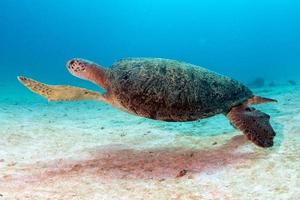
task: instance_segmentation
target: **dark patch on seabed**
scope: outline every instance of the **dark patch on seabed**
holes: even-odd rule
[[[246,142],[245,136],[240,135],[232,138],[225,144],[218,147],[205,150],[196,150],[185,148],[172,148],[150,149],[138,150],[120,147],[116,148],[106,147],[93,151],[90,159],[74,161],[65,159],[61,159],[48,163],[36,163],[32,165],[26,166],[22,169],[23,176],[6,176],[1,179],[10,182],[27,183],[39,183],[42,181],[50,181],[54,179],[66,178],[74,176],[94,176],[98,178],[106,180],[119,179],[152,179],[161,180],[178,178],[183,176],[192,177],[197,173],[213,173],[226,167],[232,165],[243,165],[248,161],[252,161],[264,158],[269,153],[241,152],[235,152],[238,148]],[[179,174],[185,172],[182,176]]]

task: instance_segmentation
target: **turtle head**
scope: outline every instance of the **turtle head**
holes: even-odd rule
[[[93,62],[87,60],[81,59],[73,59],[69,61],[68,61],[66,66],[69,72],[73,75],[79,78],[90,81],[105,89],[108,86],[105,84],[106,76],[105,69]]]
[[[67,62],[66,66],[69,72],[73,75],[80,78],[86,79],[86,72],[90,67],[94,67],[98,66],[94,63],[90,61],[82,59],[76,58],[74,59],[72,59]]]
[[[70,72],[74,70],[74,71],[78,71],[82,70],[86,67],[94,65],[97,65],[91,61],[90,61],[83,59],[78,58],[74,58],[74,59],[69,60],[66,65],[66,66]]]

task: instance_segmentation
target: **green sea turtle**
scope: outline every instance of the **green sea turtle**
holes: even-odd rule
[[[269,147],[273,145],[273,140],[275,133],[269,122],[270,116],[249,106],[256,104],[277,101],[275,100],[256,96],[246,87],[237,81],[195,65],[173,60],[157,58],[131,58],[118,61],[109,68],[104,68],[92,62],[81,59],[72,59],[67,64],[67,68],[71,74],[78,77],[92,82],[103,88],[106,92],[102,94],[82,88],[63,85],[49,85],[41,83],[25,77],[18,77],[19,81],[32,91],[46,98],[50,101],[96,100],[105,102],[121,109],[127,112],[140,116],[157,120],[182,122],[198,120],[220,114],[225,114],[234,127],[239,129],[255,144],[262,147]]]

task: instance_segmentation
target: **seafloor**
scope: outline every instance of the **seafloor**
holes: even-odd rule
[[[170,123],[154,121],[129,115],[102,103],[92,102],[50,103],[30,92],[20,85],[2,84],[0,99],[0,199],[69,199],[107,199],[111,200],[122,199],[152,199],[156,200],[179,199],[228,199],[232,200],[263,199],[287,199],[296,200],[300,199],[300,87],[284,85],[279,87],[269,87],[256,90],[259,95],[277,99],[279,103],[256,106],[272,116],[272,123],[277,132],[274,148],[264,149],[255,146],[244,138],[239,131],[232,128],[225,117],[219,116],[198,122],[184,123]]]

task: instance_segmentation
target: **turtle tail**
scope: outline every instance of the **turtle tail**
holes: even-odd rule
[[[274,102],[278,102],[277,100],[263,97],[257,96],[253,96],[253,97],[248,99],[246,103],[248,105],[258,104],[269,103]]]

